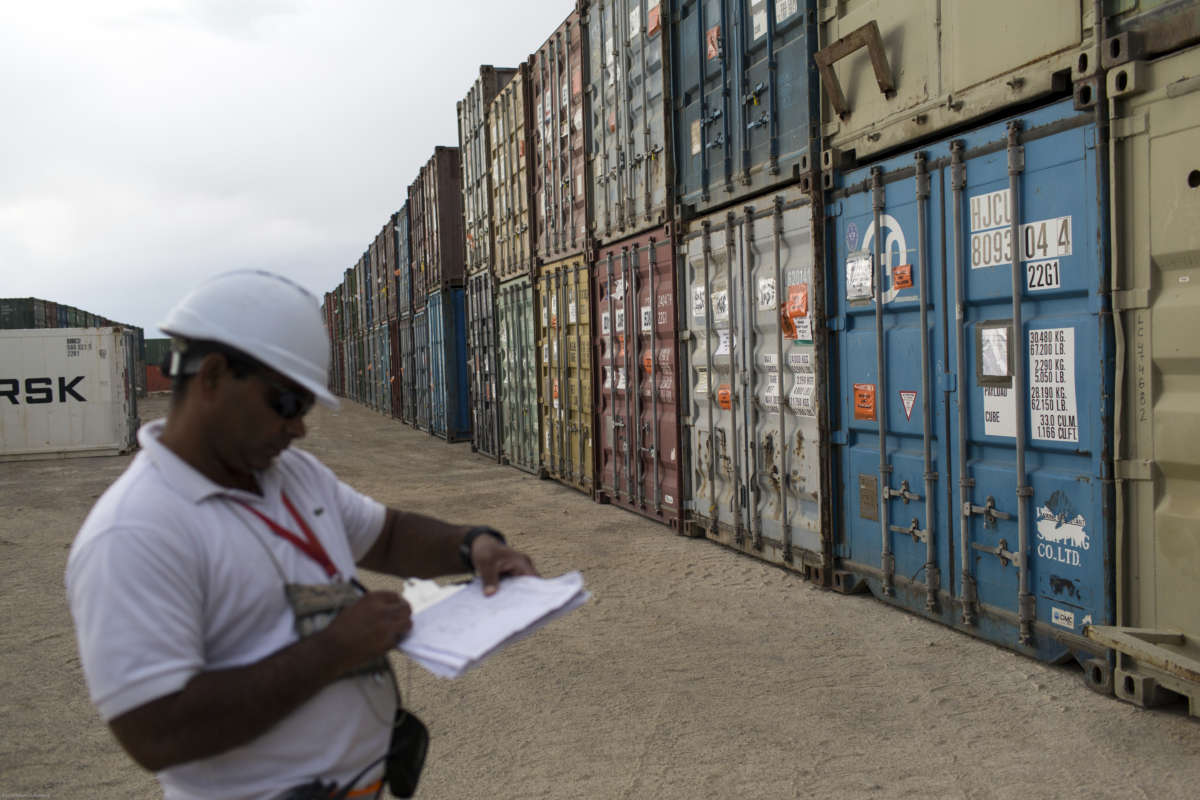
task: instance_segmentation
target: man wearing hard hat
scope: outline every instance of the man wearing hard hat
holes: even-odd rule
[[[377,797],[385,776],[394,794],[411,795],[424,753],[424,726],[402,710],[386,656],[411,627],[411,607],[395,592],[367,591],[355,578],[356,565],[397,576],[429,577],[476,570],[490,595],[504,575],[536,574],[531,562],[490,528],[457,525],[388,508],[348,487],[314,457],[289,445],[306,434],[303,417],[316,400],[336,409],[339,401],[325,388],[330,349],[315,296],[285,278],[264,272],[239,271],[212,278],[183,299],[159,326],[174,339],[170,368],[175,388],[168,416],[139,430],[140,454],[92,508],[70,551],[65,582],[91,698],[127,753],[159,778],[167,798]]]

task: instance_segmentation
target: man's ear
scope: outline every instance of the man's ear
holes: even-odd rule
[[[225,357],[218,353],[210,353],[202,359],[200,367],[192,381],[207,395],[211,395],[217,388],[221,381],[230,377],[230,373]]]

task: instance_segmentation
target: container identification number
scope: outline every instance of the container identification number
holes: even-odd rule
[[[1021,226],[1021,261],[1053,259],[1072,255],[1072,218],[1067,216],[1027,223]],[[971,233],[971,264],[973,270],[1012,263],[1012,244],[1011,227]]]
[[[1027,290],[1036,291],[1061,288],[1060,263],[1058,259],[1052,259],[1047,261],[1027,263]]]

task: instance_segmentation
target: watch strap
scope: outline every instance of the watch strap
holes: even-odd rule
[[[475,568],[471,554],[472,545],[475,539],[482,535],[489,535],[499,540],[502,545],[507,543],[505,537],[497,531],[487,526],[477,526],[468,530],[461,541],[459,547],[459,555],[464,571],[475,572]]]

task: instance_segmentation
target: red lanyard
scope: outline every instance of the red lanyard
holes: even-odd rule
[[[292,544],[324,568],[328,576],[332,578],[338,576],[338,571],[319,540],[295,509],[285,492],[281,492],[282,499],[287,509],[300,528],[304,535],[303,539],[277,523],[248,504],[240,500],[236,501],[262,520],[274,533]]]

